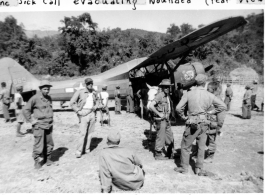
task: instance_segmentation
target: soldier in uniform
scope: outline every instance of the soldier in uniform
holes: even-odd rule
[[[102,88],[102,92],[100,92],[98,93],[99,103],[100,101],[99,106],[100,114],[101,118],[100,120],[101,126],[103,125],[104,121],[104,114],[106,114],[108,119],[107,118],[109,127],[110,125],[110,116],[109,112],[108,103],[109,95],[107,91],[107,85],[104,85]]]
[[[39,87],[40,91],[30,99],[23,109],[24,115],[27,121],[31,123],[33,127],[34,142],[33,151],[33,157],[35,161],[35,169],[40,169],[42,166],[42,162],[46,162],[47,166],[49,166],[55,163],[51,159],[51,154],[53,150],[54,144],[52,135],[53,129],[53,116],[52,101],[50,96],[48,95],[51,87],[50,82],[46,80],[42,80]],[[33,118],[32,116],[33,113]]]
[[[220,133],[220,129],[222,128],[224,121],[226,113],[225,111],[212,115],[208,115],[208,119],[210,120],[210,124],[209,129],[206,133],[207,135],[206,145],[208,148],[207,152],[207,156],[205,160],[204,159],[204,163],[212,163],[216,149],[217,145],[216,144],[216,138],[218,133]],[[207,91],[208,91],[213,94],[214,92],[214,90],[210,87],[208,85]],[[215,109],[213,105],[212,105],[207,112],[210,111],[210,112]]]
[[[126,191],[138,190],[143,186],[144,182],[144,178],[145,172],[144,174],[143,166],[140,160],[137,156],[134,151],[130,150],[130,149],[119,146],[121,136],[118,130],[110,130],[107,139],[107,144],[108,146],[104,148],[99,155],[99,173],[101,185],[101,191],[104,193],[110,193],[114,189],[118,189]]]
[[[120,89],[119,91],[120,87],[118,86],[116,86],[116,90],[114,91],[115,103],[115,114],[121,114],[121,104],[120,93]]]
[[[227,87],[225,93],[225,100],[224,101],[227,107],[227,111],[231,110],[230,109],[231,101],[233,96],[233,92],[231,88],[231,84],[229,83],[228,82]]]
[[[221,98],[222,88],[221,79],[222,81],[221,76],[217,75],[218,76],[213,76],[215,77],[211,80],[213,81],[209,83],[208,86],[209,88],[210,86],[213,90],[213,94],[218,97],[218,98],[222,100]]]
[[[6,83],[4,82],[2,82],[1,85],[2,90],[0,92],[0,100],[2,100],[2,109],[5,120],[6,124],[7,123],[11,122],[9,113],[10,101],[10,96],[9,92],[6,87]]]
[[[182,119],[186,121],[186,128],[182,138],[181,147],[181,167],[176,167],[174,170],[177,172],[185,174],[188,173],[189,161],[190,157],[190,153],[192,146],[193,141],[196,139],[198,140],[198,151],[197,158],[195,166],[195,174],[201,175],[204,173],[203,168],[204,155],[205,149],[205,145],[207,137],[206,133],[209,129],[210,123],[207,119],[207,112],[212,105],[216,108],[208,113],[209,114],[213,114],[220,113],[226,110],[225,104],[218,98],[204,89],[207,76],[202,74],[198,74],[195,78],[196,83],[197,87],[183,95],[183,96],[176,108],[177,112]],[[184,110],[187,105],[188,109],[188,116],[184,116]]]
[[[127,113],[134,113],[134,103],[133,99],[134,101],[134,96],[131,82],[129,82],[129,86],[127,90],[126,91],[127,95],[126,100],[127,98],[127,107],[126,109]]]
[[[251,91],[252,89],[251,102],[251,110],[253,110],[257,109],[258,112],[259,108],[256,104],[256,97],[258,89],[258,85],[256,84],[258,84],[257,80],[254,80],[253,83],[252,87]]]
[[[169,117],[169,116],[171,112],[171,103],[169,95],[169,89],[172,84],[171,84],[169,79],[164,79],[159,85],[160,88],[161,86],[162,92],[158,93],[155,98],[151,103],[149,108],[153,111],[156,116],[154,118],[156,126],[157,131],[157,135],[155,145],[155,159],[158,160],[166,160],[172,157],[174,149],[174,140],[170,122]],[[167,147],[166,151],[166,156],[162,156],[162,151],[165,147],[166,145]]]
[[[76,113],[80,116],[81,116],[80,129],[80,138],[78,142],[77,149],[75,154],[76,158],[80,158],[84,153],[88,153],[90,152],[90,146],[92,138],[95,128],[95,112],[98,107],[98,103],[96,95],[93,88],[93,81],[90,77],[85,79],[86,88],[81,90],[76,91],[70,101],[70,105]],[[85,152],[83,150],[85,147]]]
[[[23,96],[22,98],[21,94],[23,91],[23,86],[17,86],[16,89],[17,93],[14,94],[15,111],[16,115],[16,119],[17,123],[16,128],[17,129],[16,134],[17,137],[23,137],[25,136],[24,133],[21,132],[21,127],[24,122],[26,122],[25,119],[25,118],[22,112],[22,109],[25,104],[23,100]]]
[[[242,118],[245,119],[250,119],[251,117],[251,96],[252,94],[251,89],[249,85],[246,85],[245,90],[246,88],[246,91],[243,98],[242,107]]]

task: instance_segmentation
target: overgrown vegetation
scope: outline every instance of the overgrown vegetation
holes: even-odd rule
[[[60,34],[55,36],[40,38],[36,36],[32,38],[27,38],[25,34],[23,24],[19,25],[14,17],[10,16],[0,23],[0,29],[1,33],[0,40],[0,57],[10,57],[16,60],[33,74],[45,74],[67,76],[74,76],[98,74],[120,64],[131,60],[149,55],[165,45],[174,41],[196,29],[189,24],[185,23],[179,26],[172,24],[168,27],[165,34],[134,29],[122,30],[118,28],[99,31],[96,24],[92,19],[89,13],[85,13],[77,17],[66,17],[61,21],[64,26],[59,29]],[[212,64],[216,65],[215,72],[226,74],[236,68],[244,66],[253,68],[262,76],[264,71],[263,61],[264,57],[264,19],[263,14],[256,15],[252,14],[247,17],[249,24],[226,34],[211,42],[198,48],[189,56],[190,60],[201,61],[206,64]],[[198,26],[200,28],[203,24]]]

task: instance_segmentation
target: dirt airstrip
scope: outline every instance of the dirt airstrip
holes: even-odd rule
[[[241,105],[244,92],[244,87],[240,86],[232,86],[234,93],[234,97],[232,101],[232,106],[226,117],[222,136],[217,137],[217,152],[213,163],[204,165],[204,168],[214,173],[214,177],[199,177],[195,175],[191,166],[188,175],[177,174],[173,170],[179,162],[179,157],[174,160],[162,161],[155,161],[153,157],[152,148],[148,144],[146,136],[144,132],[149,129],[149,123],[133,114],[126,114],[124,110],[121,115],[116,115],[111,110],[111,127],[103,126],[102,128],[97,120],[95,136],[92,143],[92,151],[79,159],[75,158],[76,141],[78,140],[78,121],[76,115],[69,108],[59,109],[59,103],[54,104],[55,111],[54,116],[54,132],[53,136],[55,144],[54,152],[52,154],[52,158],[58,165],[50,167],[44,166],[44,171],[35,171],[33,167],[32,151],[33,139],[33,134],[28,134],[22,138],[15,137],[15,121],[11,124],[5,124],[3,118],[0,119],[0,193],[10,192],[37,193],[63,193],[67,192],[86,193],[100,193],[100,182],[98,176],[98,154],[106,144],[106,137],[108,132],[112,129],[119,129],[122,136],[121,145],[135,150],[142,161],[146,175],[144,186],[135,193],[161,193],[165,192],[172,193],[259,193],[263,192],[264,164],[264,116],[263,112],[252,111],[252,117],[249,121],[241,119]],[[184,126],[172,126],[175,142],[175,148],[179,149],[182,136],[184,130]],[[257,98],[257,104],[259,107],[263,97],[263,85],[259,90]],[[31,124],[25,124],[22,129],[23,132],[31,128]],[[195,164],[190,160],[191,165]]]

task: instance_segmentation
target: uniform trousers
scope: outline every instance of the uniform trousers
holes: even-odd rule
[[[2,109],[4,117],[6,121],[9,120],[10,120],[9,110],[10,104],[8,104],[2,103]]]
[[[251,95],[251,108],[252,110],[257,108],[258,110],[259,108],[256,104],[256,95]]]
[[[82,153],[85,147],[85,150],[88,150],[90,147],[92,136],[93,131],[94,133],[95,127],[95,113],[93,112],[90,113],[84,116],[81,116],[80,128],[80,138],[78,142],[77,148],[77,152],[78,151]]]
[[[188,124],[186,126],[185,132],[184,132],[181,144],[181,165],[184,169],[188,169],[190,156],[190,152],[192,147],[192,144],[195,139],[197,139],[198,147],[197,160],[195,166],[197,168],[203,168],[204,155],[205,151],[206,140],[207,138],[206,132],[209,128],[209,126],[207,124],[203,123],[199,123],[199,124],[195,125],[197,124],[192,125]]]
[[[134,103],[132,98],[129,94],[126,98],[127,100],[127,110],[126,108],[127,112],[134,112]]]
[[[120,112],[121,110],[121,99],[117,97],[115,97],[115,112]]]
[[[251,105],[245,104],[243,104],[242,107],[242,118],[245,119],[250,119],[251,117]]]
[[[33,153],[32,157],[33,155],[34,160],[38,160],[40,157],[44,157],[47,156],[47,158],[50,158],[50,156],[53,150],[54,146],[53,137],[52,139],[53,126],[48,129],[44,129],[35,125],[33,132],[34,138]]]
[[[206,145],[208,148],[209,155],[210,154],[214,154],[216,151],[217,146],[216,141],[216,133],[212,134],[209,134],[208,132],[207,136]]]
[[[161,152],[165,145],[172,145],[172,150],[174,146],[174,141],[173,134],[171,128],[170,122],[171,121],[163,119],[165,120],[155,120],[156,127],[157,131],[157,135],[155,145],[155,151],[160,152]]]
[[[231,98],[226,96],[224,102],[225,103],[227,107],[227,111],[231,110],[230,109],[231,103]]]

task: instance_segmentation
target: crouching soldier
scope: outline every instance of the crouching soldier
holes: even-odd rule
[[[99,173],[101,184],[101,188],[102,192],[106,193],[110,193],[112,190],[112,185],[119,189],[127,191],[136,190],[140,189],[143,185],[144,181],[144,175],[143,167],[141,162],[134,152],[126,148],[119,146],[121,136],[118,130],[113,130],[109,132],[107,139],[107,144],[108,146],[104,148],[101,152],[99,156]]]
[[[158,93],[155,98],[151,103],[149,108],[153,111],[156,116],[154,118],[156,126],[157,134],[155,145],[155,159],[158,160],[166,160],[172,157],[174,149],[174,140],[170,122],[169,117],[169,116],[171,112],[171,102],[169,96],[169,89],[171,85],[169,79],[164,79],[159,85],[160,88],[161,86],[162,92]],[[166,147],[164,146],[168,146],[166,151],[166,155],[165,158],[162,154],[162,150]]]
[[[202,74],[198,74],[195,79],[196,81],[197,87],[183,95],[183,96],[176,108],[177,112],[182,119],[186,121],[186,128],[184,132],[181,144],[181,166],[174,169],[177,172],[185,174],[188,173],[189,161],[190,157],[190,153],[192,146],[193,141],[196,139],[198,140],[198,149],[197,160],[195,166],[195,173],[199,175],[203,175],[206,171],[203,171],[203,165],[205,148],[206,138],[207,138],[206,131],[209,130],[210,121],[207,118],[207,110],[214,104],[215,109],[211,111],[211,114],[219,113],[226,110],[226,107],[223,101],[218,98],[214,95],[205,90],[205,83],[207,79],[207,76]],[[184,114],[184,109],[188,106],[188,118]]]
[[[51,164],[55,163],[51,161],[51,154],[53,150],[54,144],[52,136],[53,128],[53,115],[52,102],[51,98],[48,94],[52,85],[46,80],[42,80],[39,87],[40,91],[30,99],[26,105],[23,109],[24,115],[27,121],[31,122],[33,129],[34,140],[33,153],[33,157],[35,161],[35,169],[41,169],[42,164],[46,162],[47,166],[53,165]],[[33,117],[31,116],[33,113]]]

